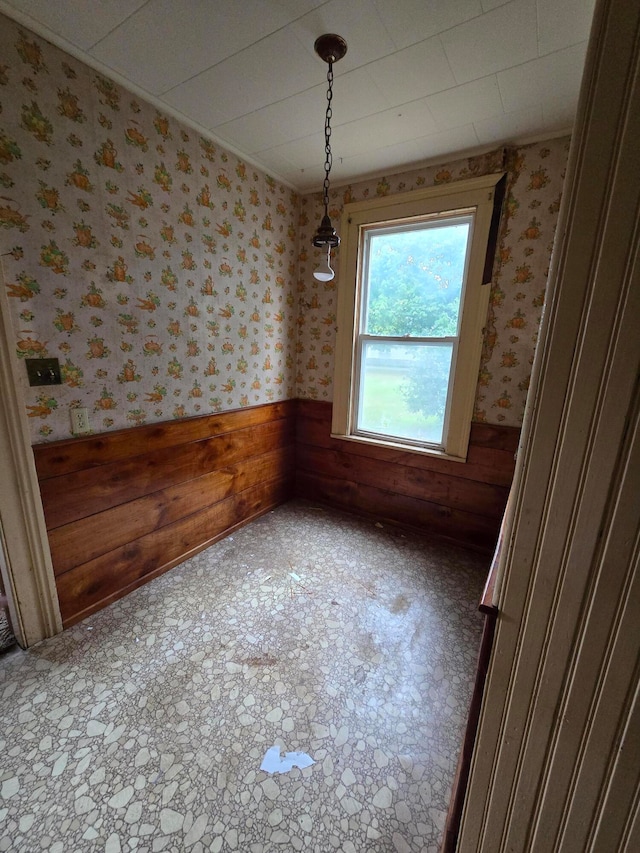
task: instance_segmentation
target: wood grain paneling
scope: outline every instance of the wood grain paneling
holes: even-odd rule
[[[69,625],[161,573],[253,517],[296,495],[489,550],[494,547],[513,472],[518,430],[473,424],[467,464],[458,463],[399,450],[337,440],[330,437],[331,404],[298,400],[35,446],[34,451],[64,625]]]
[[[97,610],[212,543],[240,525],[292,497],[295,450],[295,402],[288,402],[115,432],[33,447],[63,620],[65,627]]]
[[[514,455],[518,447],[519,429],[476,423],[472,424],[470,443],[466,464],[395,448],[357,442],[348,442],[331,438],[331,403],[306,400],[298,400],[298,445],[305,444],[329,449],[346,450],[350,455],[382,460],[387,463],[433,471],[461,478],[510,487],[514,466]]]
[[[65,625],[76,621],[181,562],[237,528],[290,498],[290,482],[284,478],[255,486],[190,515],[60,575],[58,585],[62,617]],[[114,589],[114,574],[118,580],[118,587]],[[83,611],[78,611],[78,603],[83,605]]]
[[[50,530],[49,539],[56,574],[61,574],[78,565],[183,518],[192,513],[195,507],[205,507],[269,480],[275,471],[286,471],[290,477],[294,471],[291,446],[283,447],[209,473],[199,478],[181,483]]]
[[[512,428],[473,423],[467,462],[462,463],[392,448],[331,438],[331,404],[317,401],[298,400],[297,416],[296,461],[296,494],[384,521],[403,525],[427,534],[433,534],[489,551],[495,546],[514,470],[519,431]]]
[[[78,439],[72,439],[37,445],[34,449],[37,473],[40,481],[54,476],[104,465],[108,462],[126,459],[143,453],[151,447],[156,451],[200,440],[292,416],[292,400],[219,414],[161,423],[116,431]]]
[[[48,479],[42,482],[41,491],[48,528],[54,528],[176,484],[188,481],[251,456],[258,456],[275,447],[292,443],[294,425],[285,419],[225,434],[157,450],[146,445],[144,450],[129,458]],[[61,484],[64,483],[64,500],[60,500]]]

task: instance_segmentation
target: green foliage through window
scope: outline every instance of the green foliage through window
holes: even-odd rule
[[[366,282],[365,334],[377,338],[375,344],[369,340],[362,355],[362,396],[358,421],[360,428],[404,438],[440,443],[442,436],[451,370],[453,339],[457,336],[471,216],[460,216],[455,219],[397,227],[376,228],[367,233],[365,242]],[[382,386],[381,376],[392,377],[391,385]],[[399,337],[405,339],[406,343],[390,340]]]
[[[457,335],[461,293],[469,228],[469,219],[450,224],[415,228],[410,230],[373,232],[369,235],[368,268],[368,309],[365,332],[372,335],[434,337]]]

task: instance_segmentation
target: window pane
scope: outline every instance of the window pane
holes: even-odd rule
[[[407,343],[363,341],[359,402],[355,429],[394,437],[441,445],[443,440],[443,429],[453,349],[453,343]]]
[[[413,225],[409,228],[391,228],[372,230],[367,233],[365,252],[366,281],[365,286],[366,299],[363,331],[370,335],[433,337],[457,335],[458,330],[460,303],[471,219],[468,215],[436,224]]]

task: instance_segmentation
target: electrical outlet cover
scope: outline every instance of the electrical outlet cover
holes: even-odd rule
[[[74,435],[82,435],[91,432],[87,408],[74,408],[70,410],[72,430]]]

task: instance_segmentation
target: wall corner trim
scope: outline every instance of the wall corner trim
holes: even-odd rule
[[[24,401],[21,393],[16,361],[10,345],[13,335],[10,324],[3,270],[0,261],[0,312],[2,319],[0,326],[0,395],[3,401],[0,414],[0,528],[3,578],[10,600],[10,611],[14,631],[19,644],[26,648],[63,630],[37,477],[26,423]]]

